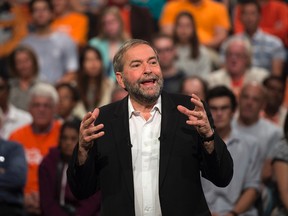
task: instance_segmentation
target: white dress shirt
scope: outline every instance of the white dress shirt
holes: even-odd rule
[[[135,212],[136,216],[161,216],[161,212],[159,196],[159,175],[160,143],[159,139],[161,127],[161,96],[155,105],[150,111],[151,117],[146,121],[139,111],[134,110],[129,96],[128,104],[130,137],[132,146],[132,162],[133,168],[134,192]]]
[[[7,113],[4,113],[0,120],[0,137],[4,139],[8,139],[12,132],[13,132],[23,126],[32,122],[32,116],[27,112],[23,110],[16,108],[14,105],[10,104],[9,105]]]

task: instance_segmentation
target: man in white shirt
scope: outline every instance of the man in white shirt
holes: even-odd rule
[[[81,124],[79,142],[74,151],[73,157],[67,172],[69,185],[76,198],[85,198],[100,190],[102,201],[101,206],[103,215],[131,216],[192,215],[211,215],[202,190],[200,179],[200,173],[216,185],[222,187],[227,186],[232,178],[233,170],[233,162],[225,144],[213,129],[213,122],[210,112],[196,95],[188,96],[170,94],[162,91],[163,83],[163,78],[156,51],[147,41],[133,39],[125,42],[116,55],[113,62],[117,80],[120,86],[128,91],[129,95],[122,100],[100,108],[86,114]]]
[[[9,135],[15,130],[23,126],[32,122],[32,118],[30,114],[27,112],[23,110],[17,108],[10,103],[9,102],[9,84],[8,77],[2,76],[1,74],[0,79],[0,112],[3,112],[0,116],[0,137],[3,139],[8,139]]]

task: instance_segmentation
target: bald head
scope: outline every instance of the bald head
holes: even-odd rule
[[[260,116],[260,112],[264,109],[265,105],[266,92],[264,87],[259,83],[255,82],[251,82],[244,85],[241,91],[239,99],[239,119],[243,124],[250,125],[257,122]]]

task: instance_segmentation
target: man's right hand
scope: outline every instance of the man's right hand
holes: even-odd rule
[[[78,159],[79,165],[83,165],[85,162],[88,156],[88,152],[91,147],[92,149],[93,144],[93,140],[95,140],[104,135],[104,131],[100,131],[104,126],[103,124],[99,124],[95,126],[94,127],[94,122],[98,117],[100,112],[98,108],[95,108],[93,112],[88,112],[84,117],[81,123],[79,137],[79,144]]]

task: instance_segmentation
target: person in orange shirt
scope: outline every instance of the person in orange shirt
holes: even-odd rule
[[[52,2],[54,13],[54,19],[51,25],[52,29],[67,33],[74,41],[78,46],[83,46],[85,45],[87,41],[88,27],[88,18],[83,14],[76,12],[70,10],[70,1],[68,0],[52,0]]]
[[[38,168],[43,158],[48,152],[51,147],[55,147],[58,143],[61,123],[53,119],[54,118],[58,101],[58,94],[54,87],[49,84],[43,83],[39,83],[34,86],[29,94],[29,111],[33,118],[33,123],[18,129],[11,134],[9,140],[18,142],[23,145],[28,165],[28,169],[27,182],[24,189],[24,205],[27,215],[41,215],[40,206],[39,195],[38,172]]]
[[[279,1],[271,0],[258,0],[259,3],[261,8],[261,17],[260,21],[259,26],[263,31],[271,34],[278,37],[282,40],[286,47],[288,47],[288,7],[287,3]],[[235,7],[234,15],[235,13],[234,20],[234,32],[237,33],[242,32],[244,31],[244,27],[241,21],[241,7],[243,7],[241,3],[240,3]]]
[[[230,24],[228,12],[224,5],[224,4],[210,0],[184,0],[182,1],[173,1],[167,2],[164,6],[160,20],[159,24],[161,31],[168,34],[172,34],[175,23],[175,19],[178,14],[183,11],[186,11],[190,13],[194,16],[196,23],[197,30],[200,42],[208,47],[213,49],[217,49],[226,38],[228,36],[228,32],[230,28]]]

